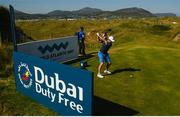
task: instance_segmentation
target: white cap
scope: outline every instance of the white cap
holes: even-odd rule
[[[115,41],[113,36],[109,36],[109,40],[112,42],[116,42]]]

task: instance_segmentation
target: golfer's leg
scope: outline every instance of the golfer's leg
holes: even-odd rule
[[[99,74],[101,74],[101,70],[104,62],[104,57],[103,53],[99,51],[98,54],[99,60],[98,73]]]
[[[110,65],[111,67],[111,62],[107,62],[109,63],[106,63],[106,69],[108,72]]]
[[[109,68],[111,64],[111,60],[109,54],[107,53],[105,57],[106,63],[106,70],[108,71]]]
[[[98,67],[98,74],[101,74],[101,70],[103,65],[103,63],[101,62]]]

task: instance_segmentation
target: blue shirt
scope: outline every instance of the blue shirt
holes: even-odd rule
[[[82,31],[81,30],[78,34],[78,39],[80,40],[84,40],[85,38],[85,33]]]

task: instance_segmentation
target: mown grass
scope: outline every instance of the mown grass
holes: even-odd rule
[[[86,44],[88,53],[97,52],[100,46],[100,44],[96,42],[96,32],[102,32],[111,29],[110,33],[115,37],[116,41],[110,51],[112,62],[111,70],[114,74],[106,76],[103,80],[96,77],[98,62],[97,53],[94,53],[92,58],[87,59],[89,66],[87,69],[94,72],[94,95],[108,100],[132,109],[138,111],[140,115],[180,115],[180,88],[179,84],[180,80],[180,42],[172,42],[173,37],[180,31],[180,18],[163,18],[161,19],[142,19],[134,20],[136,19],[128,20],[98,20],[94,21],[88,20],[66,21],[47,20],[43,21],[17,22],[17,26],[21,28],[26,34],[37,40],[42,39],[54,38],[58,37],[74,35],[74,33],[78,31],[80,26],[84,26],[87,35]],[[34,102],[30,98],[26,97],[15,91],[15,85],[12,71],[8,77],[9,80],[0,80],[0,115],[55,115],[57,114]],[[4,51],[6,47],[2,47],[0,50],[2,53],[1,62],[2,67],[0,71],[3,72],[7,65],[12,67],[11,56],[13,47],[7,46],[8,53]],[[79,68],[79,62],[72,64],[72,65]],[[172,24],[173,20],[179,23],[176,25]],[[7,62],[2,62],[7,60]]]
[[[117,51],[111,52],[111,55],[113,63],[111,71],[117,71],[115,74],[108,76],[103,80],[95,78],[95,94],[120,104],[134,109],[140,112],[139,115],[179,115],[178,109],[180,105],[178,105],[180,97],[177,95],[179,91],[179,81],[180,73],[179,69],[180,61],[172,62],[172,60],[176,60],[180,59],[179,54],[180,50],[170,50],[155,48],[143,48],[137,46],[137,47],[126,50],[125,49]],[[127,70],[128,71],[123,71],[123,69],[127,69],[131,68],[138,71],[131,71],[131,69]],[[96,70],[93,67],[92,70]],[[171,55],[173,56],[166,56]],[[130,76],[133,75],[133,77]],[[94,63],[89,63],[92,64]]]

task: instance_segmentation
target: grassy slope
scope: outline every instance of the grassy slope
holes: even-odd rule
[[[140,115],[180,115],[179,109],[180,107],[180,88],[179,84],[180,80],[180,43],[176,43],[171,41],[175,34],[180,31],[180,19],[171,19],[165,18],[158,21],[156,19],[140,20],[124,20],[102,21],[52,21],[28,22],[18,22],[17,25],[21,27],[25,32],[27,34],[35,39],[39,39],[53,37],[57,37],[74,34],[74,32],[78,30],[79,26],[84,26],[87,33],[87,43],[89,53],[98,51],[99,46],[96,42],[95,33],[98,31],[102,31],[112,29],[111,34],[115,35],[116,41],[110,51],[111,58],[113,63],[111,69],[115,73],[112,75],[108,76],[104,79],[98,79],[95,75],[94,79],[95,95],[107,99],[111,101],[138,111]],[[1,96],[0,105],[0,115],[54,115],[56,114],[35,103],[28,98],[23,96],[20,94],[15,92],[14,81],[10,75],[10,81],[0,81]],[[87,60],[89,65],[88,69],[96,73],[97,73],[98,59],[95,53],[93,57]],[[177,21],[179,25],[172,25],[171,21]],[[80,64],[75,62],[74,66],[78,66]],[[141,71],[132,71],[139,69]],[[158,24],[162,24],[160,28]],[[26,105],[26,109],[22,105]],[[130,77],[131,74],[134,77]]]
[[[179,94],[179,83],[180,71],[179,67],[180,63],[178,60],[180,58],[179,54],[180,50],[175,50],[177,49],[171,50],[155,48],[143,48],[140,46],[127,50],[123,49],[118,51],[112,52],[111,56],[113,62],[112,71],[117,71],[117,73],[110,76],[103,80],[95,79],[95,94],[101,97],[103,97],[112,101],[126,106],[134,109],[140,112],[140,115],[178,115],[180,114],[177,108],[179,108],[180,97]],[[134,72],[129,70],[130,71],[120,71],[126,68],[140,69],[141,71]],[[131,74],[134,77],[130,77]],[[172,60],[176,60],[175,61],[172,62]],[[173,56],[166,56],[171,55]],[[94,63],[89,63],[92,64]]]

